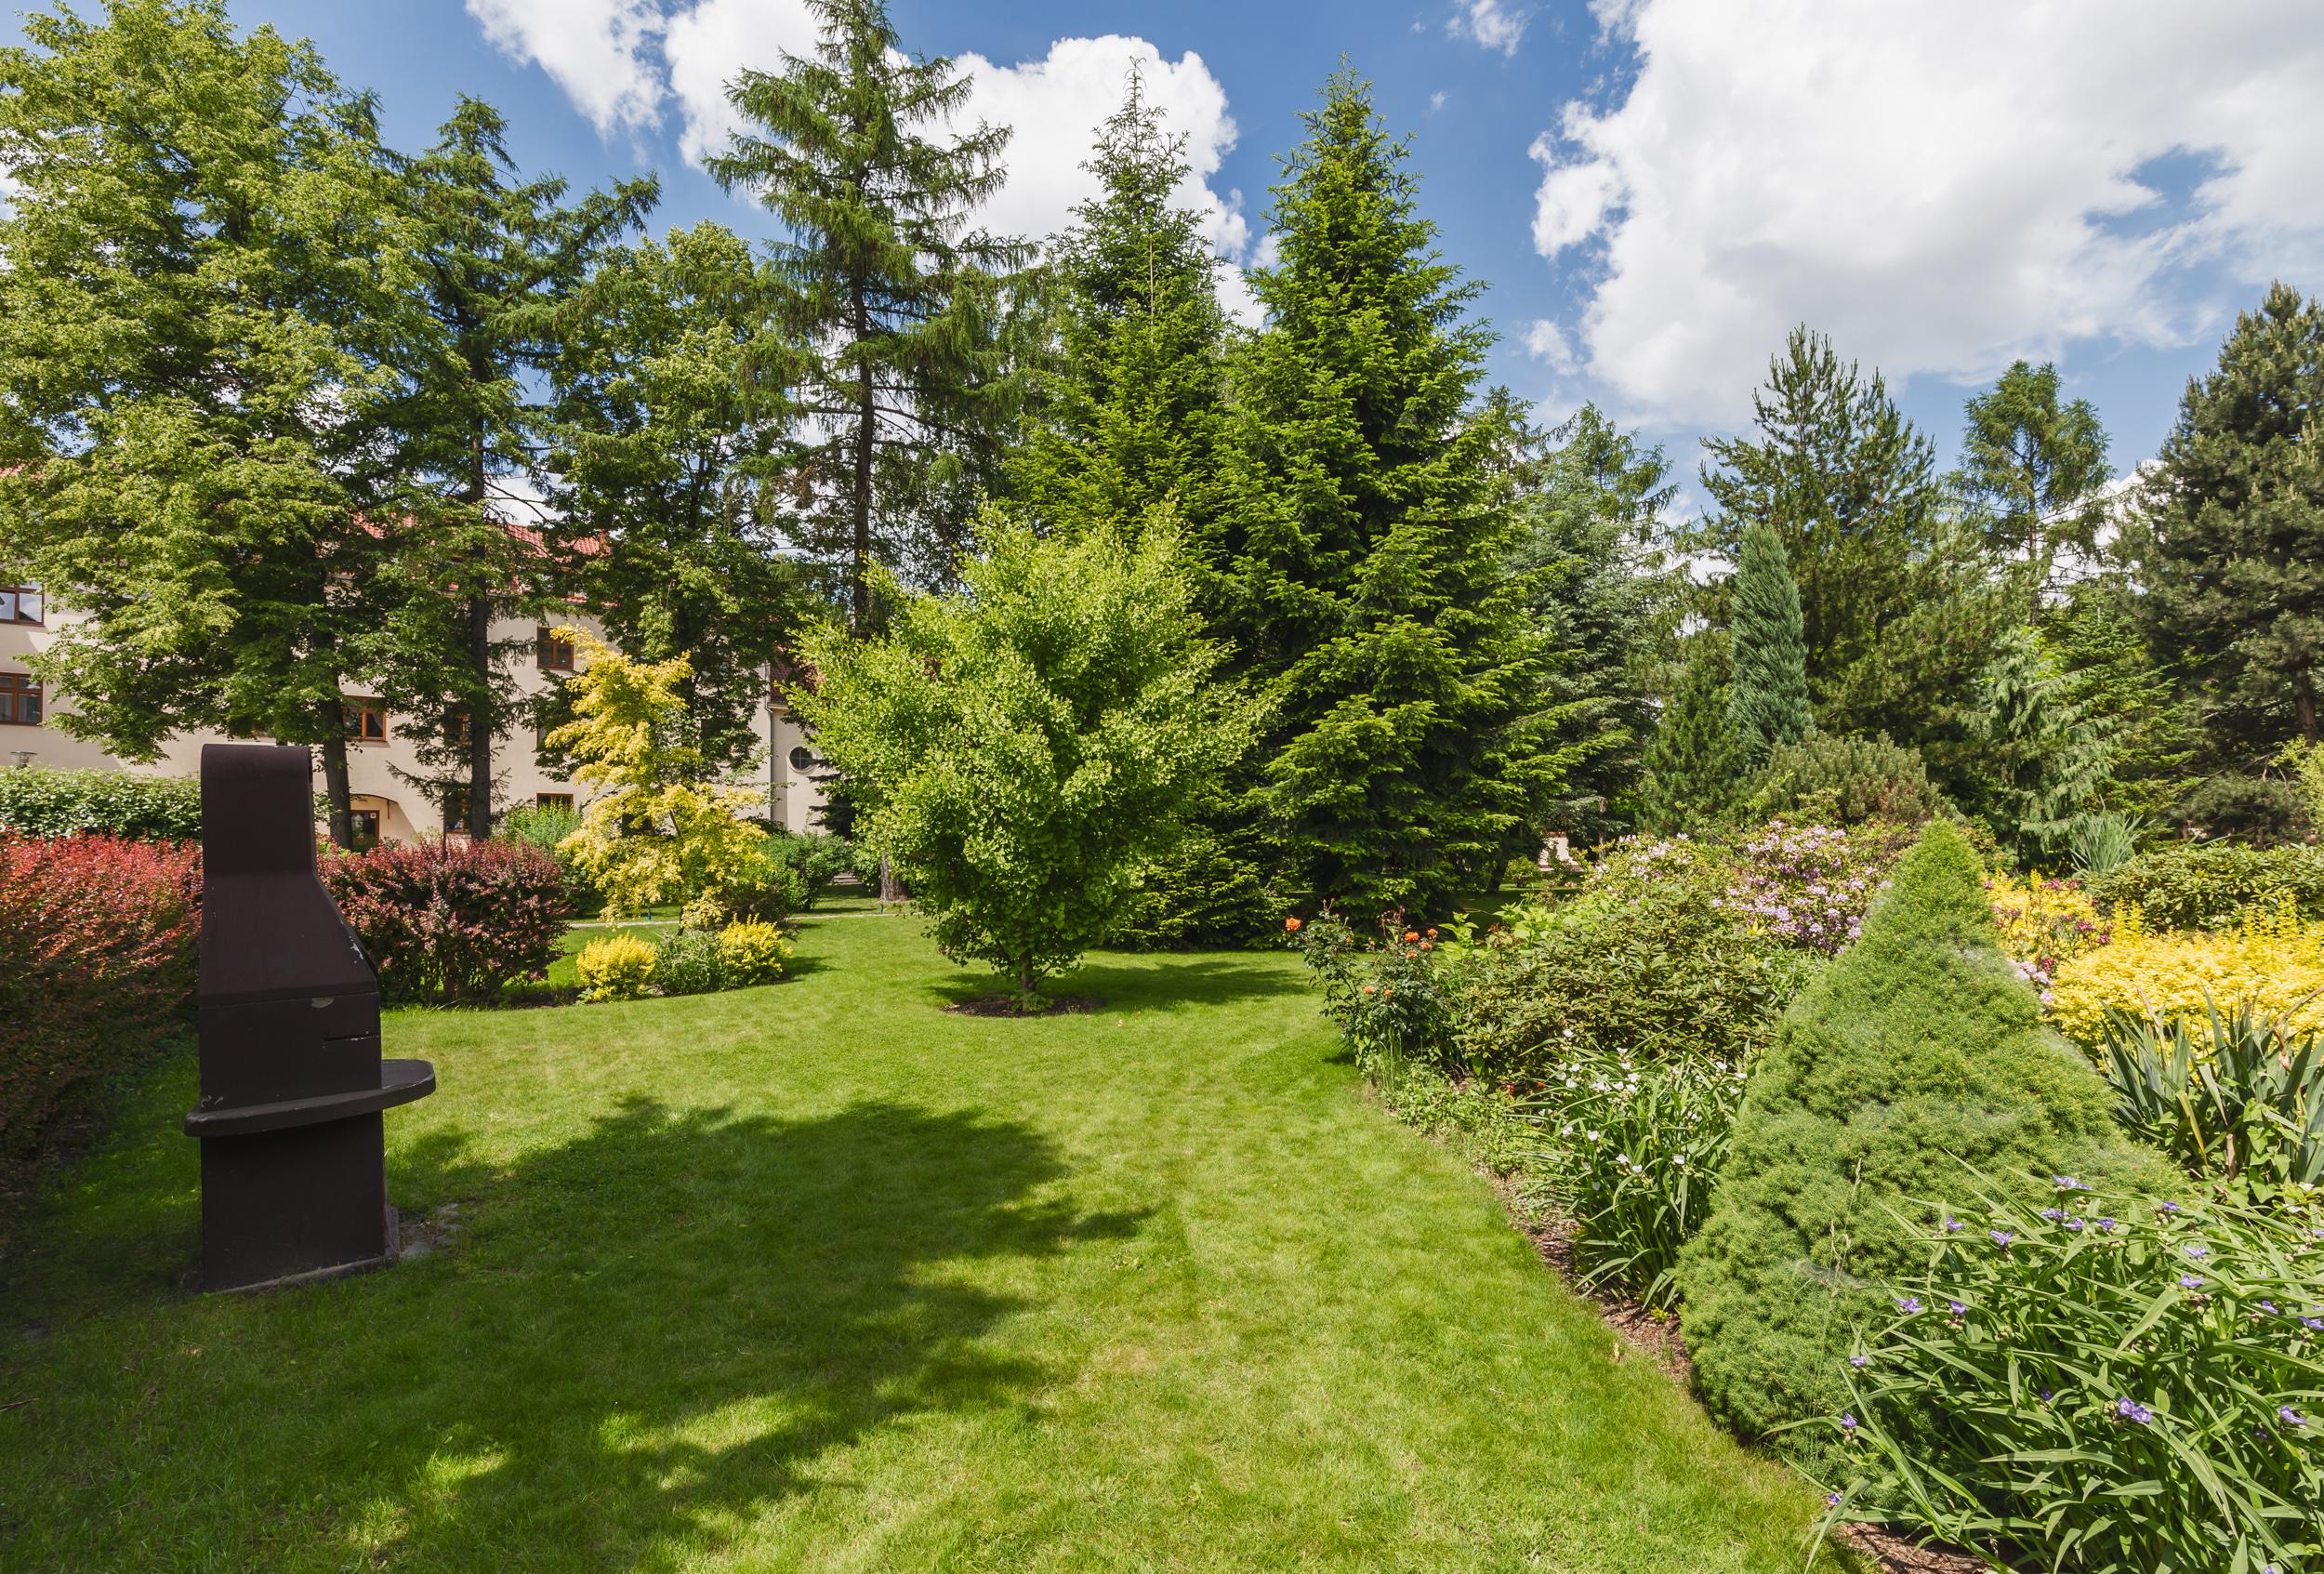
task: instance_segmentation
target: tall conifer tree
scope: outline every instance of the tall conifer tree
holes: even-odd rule
[[[557,310],[582,281],[594,257],[640,222],[658,198],[658,183],[650,177],[565,205],[566,182],[557,178],[521,179],[506,148],[506,121],[492,105],[462,95],[431,148],[409,165],[410,200],[416,220],[421,299],[440,326],[443,351],[420,369],[408,450],[440,479],[441,494],[424,520],[435,551],[456,566],[456,587],[433,618],[426,602],[413,603],[384,676],[421,761],[440,773],[422,783],[442,798],[449,829],[456,804],[465,806],[468,828],[480,839],[493,831],[496,743],[516,721],[517,691],[508,663],[532,642],[495,642],[492,624],[502,614],[535,610],[547,563],[505,528],[530,492],[546,413],[524,381],[555,359]]]
[[[2109,476],[2106,433],[2088,400],[2062,401],[2058,371],[2049,363],[2037,368],[2023,360],[2014,363],[1991,389],[1967,401],[1961,481],[1967,495],[1982,508],[1981,522],[1999,555],[2024,562],[2030,615],[2039,619],[2061,549],[2093,555],[2104,519],[2100,492]]]
[[[1724,654],[1719,635],[1708,633],[1693,636],[1674,690],[1644,756],[1639,790],[1642,818],[1648,829],[1667,834],[1719,824],[1733,814],[1742,801],[1749,766],[1729,720],[1730,695]]]
[[[2251,764],[2272,755],[2292,738],[2312,744],[2319,738],[2319,664],[2324,662],[2324,305],[2278,282],[2256,310],[2242,314],[2223,346],[2216,372],[2190,382],[2148,495],[2140,564],[2148,591],[2142,601],[2158,650],[2181,658],[2206,705],[2214,739]]]
[[[1732,730],[1750,765],[1763,765],[1774,748],[1800,740],[1812,727],[1800,597],[1781,539],[1770,526],[1760,522],[1744,531],[1729,600],[1733,679],[1729,716]]]
[[[853,628],[862,632],[874,621],[872,566],[895,565],[917,547],[930,574],[946,573],[967,507],[997,470],[1017,414],[1001,277],[1023,262],[1024,246],[970,227],[971,212],[1007,179],[1001,158],[1010,130],[982,125],[957,137],[928,135],[964,111],[972,82],[951,60],[905,58],[882,0],[806,0],[822,28],[812,57],[784,55],[779,72],[742,71],[728,95],[747,124],[707,166],[721,185],[757,196],[788,232],[772,246],[774,322],[810,354],[797,397],[818,439],[804,458],[816,500],[802,519],[805,546],[838,569]]]
[[[1476,398],[1488,330],[1466,315],[1478,288],[1438,258],[1433,226],[1419,216],[1406,151],[1380,126],[1367,85],[1345,72],[1332,78],[1276,192],[1269,225],[1281,241],[1281,264],[1253,277],[1269,320],[1239,367],[1246,494],[1212,549],[1225,568],[1218,615],[1248,668],[1266,682],[1274,707],[1263,799],[1298,874],[1319,893],[1367,910],[1438,902],[1498,856],[1507,834],[1567,762],[1538,709],[1548,664],[1540,630],[1525,613],[1526,586],[1507,565],[1521,533],[1496,468],[1510,437],[1504,417]]]
[[[1227,325],[1214,289],[1218,261],[1201,232],[1202,217],[1177,198],[1188,172],[1182,138],[1171,138],[1135,73],[1124,103],[1105,124],[1089,167],[1100,179],[1100,195],[1076,207],[1076,223],[1054,243],[1050,266],[1057,286],[1057,352],[1043,410],[1009,464],[1012,498],[1031,508],[1047,528],[1082,532],[1104,523],[1131,537],[1149,516],[1168,508],[1197,543],[1207,538],[1225,496],[1218,456],[1226,424],[1222,410]]]

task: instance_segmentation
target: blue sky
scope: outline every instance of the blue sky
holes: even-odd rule
[[[1908,7],[1810,0],[1429,0],[1424,4],[1100,0],[999,5],[892,0],[907,48],[962,56],[980,79],[977,112],[1017,125],[1012,184],[991,218],[1033,232],[1053,227],[1076,197],[1088,127],[1111,101],[1132,58],[1189,141],[1216,244],[1234,261],[1263,257],[1266,190],[1319,85],[1343,57],[1375,82],[1381,113],[1406,134],[1446,255],[1490,286],[1484,306],[1503,335],[1492,373],[1553,415],[1590,397],[1662,443],[1691,483],[1700,436],[1747,423],[1750,390],[1791,322],[1831,332],[1842,352],[1884,368],[1909,413],[1951,454],[1962,400],[2018,354],[2059,361],[2071,389],[2098,404],[2124,469],[2155,451],[2187,377],[2207,367],[2231,318],[2277,276],[2324,292],[2324,10],[2305,0],[2160,4],[2131,0],[1958,0]],[[767,232],[761,214],[717,190],[694,161],[723,137],[717,86],[737,63],[767,64],[807,36],[799,0],[234,0],[236,19],[312,37],[343,81],[379,93],[391,139],[417,148],[462,90],[502,107],[522,164],[588,185],[654,169],[665,182],[657,228],[712,217],[752,235]]]

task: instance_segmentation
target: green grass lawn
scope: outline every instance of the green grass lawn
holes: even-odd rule
[[[992,986],[941,961],[913,919],[874,916],[864,902],[807,919],[795,981],[726,995],[604,1006],[391,1015],[387,1052],[432,1058],[441,1091],[388,1118],[391,1192],[409,1212],[458,1204],[459,1233],[443,1249],[384,1273],[258,1297],[197,1297],[195,1148],[177,1129],[194,1090],[191,1061],[169,1064],[125,1111],[119,1142],[70,1171],[0,1294],[0,1565],[11,1569],[1624,1570],[1798,1570],[1816,1504],[1802,1484],[1734,1445],[1541,1267],[1479,1178],[1368,1102],[1287,956],[1100,957],[1062,986],[1106,1002],[1099,1014],[1030,1021],[952,1017],[941,1007]]]

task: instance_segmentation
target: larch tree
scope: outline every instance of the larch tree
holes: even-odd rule
[[[2106,435],[2094,408],[2087,400],[2062,401],[2059,373],[2053,363],[2035,367],[2022,360],[2014,363],[1992,388],[1967,401],[1960,480],[1965,494],[1978,504],[1987,537],[1998,555],[2024,564],[2031,616],[2039,619],[2062,549],[2093,556],[2104,522],[2102,489],[2110,477]]]
[[[414,367],[443,352],[434,324],[417,309],[416,242],[398,173],[376,135],[371,102],[338,86],[311,49],[261,27],[239,35],[221,0],[112,0],[100,22],[65,12],[27,18],[28,46],[0,51],[0,168],[14,184],[0,232],[0,566],[86,615],[34,663],[39,675],[70,690],[77,708],[59,723],[128,758],[152,758],[171,735],[201,728],[319,747],[335,840],[351,841],[344,695],[349,684],[381,668],[394,626],[414,602],[441,598],[423,533],[401,527],[426,501],[402,442]]]
[[[930,576],[944,576],[978,496],[996,475],[1018,414],[1007,284],[1027,255],[1023,245],[971,227],[974,210],[1004,184],[1008,128],[981,125],[956,137],[945,129],[967,107],[971,83],[950,58],[906,58],[881,0],[806,0],[822,31],[812,57],[784,55],[777,72],[741,71],[728,95],[746,125],[706,166],[722,186],[752,195],[780,220],[786,237],[772,244],[772,321],[809,353],[795,395],[814,440],[801,458],[813,497],[798,518],[804,546],[837,569],[853,628],[864,632],[875,620],[873,569],[918,551]]]
[[[1280,263],[1252,275],[1268,320],[1237,364],[1240,500],[1211,550],[1225,567],[1217,620],[1270,701],[1263,800],[1291,866],[1307,887],[1358,912],[1443,904],[1460,882],[1484,874],[1527,810],[1552,792],[1572,755],[1541,712],[1550,653],[1527,605],[1531,588],[1509,562],[1523,532],[1498,470],[1510,438],[1500,408],[1476,397],[1489,330],[1467,314],[1478,288],[1438,257],[1433,226],[1419,215],[1407,151],[1379,124],[1367,85],[1344,71],[1331,79],[1275,193],[1268,225],[1280,241]]]
[[[555,414],[549,497],[565,520],[564,575],[620,649],[646,663],[684,656],[687,668],[675,681],[698,761],[714,773],[742,766],[759,744],[754,721],[788,641],[806,614],[801,571],[782,550],[792,448],[787,385],[799,356],[767,316],[764,269],[733,231],[709,222],[607,253],[563,315],[561,353],[554,366]]]
[[[2278,282],[2256,309],[2240,315],[2212,374],[2190,381],[2146,495],[2138,556],[2146,594],[2141,601],[2156,649],[2179,657],[2203,704],[2213,740],[2249,765],[2271,757],[2292,739],[2313,744],[2319,738],[2319,660],[2324,660],[2324,305]]]
[[[1732,681],[1729,709],[1730,726],[1750,765],[1763,765],[1775,748],[1800,741],[1812,728],[1800,596],[1780,536],[1768,524],[1756,523],[1743,533],[1729,597]]]
[[[384,677],[421,761],[435,773],[423,784],[441,796],[449,830],[460,805],[476,838],[492,834],[497,742],[517,721],[522,700],[509,662],[532,642],[495,642],[492,626],[502,615],[543,612],[547,562],[538,528],[521,536],[508,529],[533,496],[546,411],[529,380],[546,371],[558,354],[558,315],[600,253],[639,224],[658,198],[658,182],[646,178],[566,204],[567,183],[559,178],[522,179],[507,151],[505,120],[491,105],[463,95],[430,149],[408,165],[408,198],[416,224],[420,298],[439,327],[441,352],[419,367],[408,449],[438,481],[438,494],[421,520],[432,552],[447,565],[448,592],[439,608],[415,602]]]

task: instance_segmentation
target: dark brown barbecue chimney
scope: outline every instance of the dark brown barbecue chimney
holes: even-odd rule
[[[376,973],[316,874],[310,754],[302,747],[213,743],[201,750],[204,871],[198,994],[201,1096],[184,1129],[201,1141],[205,1290],[251,1289],[349,1272],[390,1262],[395,1251],[395,1219],[386,1195],[382,1110],[428,1095],[436,1083],[429,1062],[380,1059],[380,1000]]]

